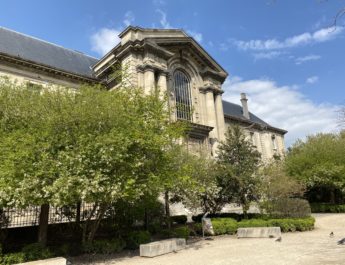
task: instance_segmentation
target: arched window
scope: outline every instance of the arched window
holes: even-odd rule
[[[192,104],[191,97],[190,82],[188,77],[181,71],[177,70],[174,74],[174,91],[175,95],[176,107],[177,119],[187,120],[191,121],[192,119]]]

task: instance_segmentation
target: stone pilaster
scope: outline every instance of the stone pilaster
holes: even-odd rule
[[[217,121],[216,111],[215,106],[214,95],[213,90],[209,89],[206,89],[206,99],[207,117],[207,125],[212,127],[214,128],[210,133],[210,137],[213,138],[218,138]]]
[[[224,114],[223,110],[222,97],[221,96],[222,92],[215,94],[215,104],[217,123],[218,134],[218,138],[221,142],[222,141],[225,139],[225,125]]]
[[[146,95],[149,95],[151,93],[155,86],[155,82],[154,69],[150,68],[146,68],[144,72],[144,90]]]

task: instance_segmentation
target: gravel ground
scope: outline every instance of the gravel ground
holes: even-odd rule
[[[101,265],[105,264],[128,265],[223,265],[231,264],[256,265],[274,265],[279,264],[296,265],[324,265],[345,264],[345,245],[337,245],[337,241],[345,236],[345,214],[318,214],[313,216],[316,218],[316,226],[314,231],[304,232],[287,233],[283,234],[281,243],[275,242],[275,239],[238,239],[234,236],[227,236],[217,237],[212,241],[200,241],[188,244],[188,248],[181,251],[153,258],[145,258],[139,257],[137,252],[122,253],[116,256],[82,256],[72,260],[72,264],[94,264]],[[329,235],[332,230],[335,236],[331,239]]]

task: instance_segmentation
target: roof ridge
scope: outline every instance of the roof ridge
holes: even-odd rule
[[[1,26],[0,25],[0,29],[2,29],[18,34],[35,40],[49,44],[57,47],[66,50],[76,53],[78,53],[91,58],[94,59],[98,60],[100,59],[95,57],[84,53],[73,49],[64,47],[61,45],[56,44],[39,38],[34,36],[29,35],[24,33],[19,32],[15,30],[11,29]]]

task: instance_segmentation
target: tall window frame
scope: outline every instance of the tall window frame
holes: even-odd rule
[[[183,120],[192,121],[192,107],[191,84],[190,79],[188,76],[183,70],[178,69],[174,71],[173,78],[173,85],[175,98],[176,110],[176,118],[179,120]]]

